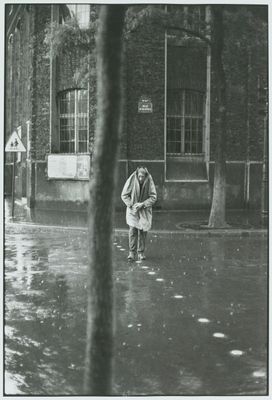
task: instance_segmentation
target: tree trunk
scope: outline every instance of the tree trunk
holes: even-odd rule
[[[125,11],[125,7],[120,5],[101,6],[97,44],[97,76],[98,80],[97,95],[97,114],[93,169],[93,175],[90,181],[90,195],[88,223],[89,231],[89,267],[86,354],[85,362],[84,393],[90,395],[111,395],[112,381],[113,323],[113,292],[112,269],[112,234],[114,203],[114,189],[116,185],[118,152],[122,118],[121,83],[122,49],[122,39]]]
[[[213,197],[209,220],[209,227],[214,228],[222,228],[227,226],[225,217],[226,205],[226,170],[225,153],[226,123],[226,81],[222,57],[222,54],[224,43],[223,6],[219,5],[217,6],[212,6],[213,18],[213,30],[212,53],[215,69],[218,102],[217,114],[218,112],[217,125],[216,150],[215,157],[215,165],[214,180]]]

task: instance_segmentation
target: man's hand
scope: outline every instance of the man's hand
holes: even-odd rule
[[[144,205],[144,203],[142,203],[138,202],[140,203],[135,203],[133,206],[133,210],[136,211],[140,210]]]

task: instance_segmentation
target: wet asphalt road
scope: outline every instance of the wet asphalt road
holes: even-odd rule
[[[266,394],[267,388],[266,364],[267,359],[267,242],[265,237],[223,237],[164,235],[157,235],[150,233],[148,237],[148,259],[140,263],[127,263],[127,237],[119,235],[114,240],[115,325],[113,395],[213,395]],[[87,231],[81,230],[36,228],[7,224],[5,236],[5,394],[46,395],[82,395],[82,384],[85,343],[86,313]]]

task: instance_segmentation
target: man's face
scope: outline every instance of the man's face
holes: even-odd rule
[[[141,172],[139,172],[138,175],[138,179],[140,183],[144,183],[143,182],[145,178],[145,174],[144,174]]]

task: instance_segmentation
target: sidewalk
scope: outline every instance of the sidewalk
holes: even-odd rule
[[[219,235],[232,234],[244,235],[259,234],[266,235],[268,228],[268,217],[263,218],[260,211],[252,210],[227,210],[227,215],[226,219],[229,226],[223,229],[210,229],[207,227],[209,216],[209,210],[192,211],[160,210],[153,210],[153,224],[152,233],[195,234]],[[52,227],[52,226],[64,229],[87,229],[87,223],[86,212],[82,212],[42,210],[31,210],[27,207],[25,199],[15,201],[15,215],[13,220],[11,216],[11,201],[8,197],[5,201],[5,223],[12,223]],[[127,227],[125,219],[125,207],[124,210],[116,212],[114,226],[116,232],[127,232]]]

